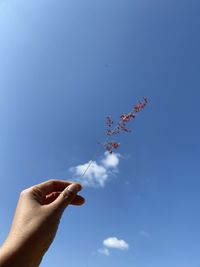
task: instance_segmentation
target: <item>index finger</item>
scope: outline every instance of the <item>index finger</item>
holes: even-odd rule
[[[43,193],[47,195],[53,192],[57,192],[62,191],[68,186],[73,183],[75,182],[72,182],[64,180],[51,179],[51,180],[46,181],[42,183],[36,185]],[[77,184],[81,187],[80,188],[79,192],[82,188],[80,184]]]

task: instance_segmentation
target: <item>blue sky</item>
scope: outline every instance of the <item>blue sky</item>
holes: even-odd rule
[[[121,147],[118,151],[121,156],[118,167],[118,172],[115,176],[111,175],[103,188],[85,188],[83,194],[87,201],[83,207],[69,207],[63,218],[57,237],[41,266],[108,267],[200,267],[199,251],[200,247],[199,214],[200,161],[199,138],[200,134],[199,115],[200,82],[199,78],[200,62],[199,12],[200,4],[198,0],[166,1],[129,0],[41,1],[10,0],[12,1],[0,1],[0,177],[0,242],[2,243],[8,232],[19,193],[22,189],[51,178],[71,179],[70,168],[88,162],[98,148],[97,141],[104,140],[104,117],[110,114],[117,119],[122,112],[128,112],[133,104],[146,95],[149,99],[149,105],[131,125],[134,133],[120,137]],[[110,256],[99,254],[98,249],[103,248],[103,240],[111,237],[116,237],[127,242],[129,250],[110,249]],[[100,149],[96,160],[100,162],[105,152]]]

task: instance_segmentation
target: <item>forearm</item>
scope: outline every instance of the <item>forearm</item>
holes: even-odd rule
[[[35,255],[34,251],[29,251],[28,253],[27,249],[24,249],[23,246],[18,246],[18,247],[8,243],[6,241],[0,249],[0,267],[25,267],[38,267],[42,259],[42,255],[38,256],[39,255]]]

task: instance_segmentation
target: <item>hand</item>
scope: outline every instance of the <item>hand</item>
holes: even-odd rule
[[[83,188],[77,183],[73,183],[61,180],[49,180],[49,181],[33,186],[23,191],[20,196],[10,232],[7,239],[3,245],[0,252],[0,267],[19,267],[35,267],[39,265],[43,256],[48,249],[54,238],[63,212],[69,204],[76,205],[82,205],[84,202],[84,198],[76,194]]]

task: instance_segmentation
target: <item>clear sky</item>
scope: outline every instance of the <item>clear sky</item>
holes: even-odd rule
[[[88,201],[83,207],[69,207],[62,220],[58,234],[41,266],[108,267],[200,267],[200,261],[200,212],[200,146],[199,141],[200,131],[199,116],[200,80],[199,76],[200,66],[200,18],[199,14],[200,2],[196,0],[100,0],[64,0],[54,1],[0,0],[0,183],[0,242],[2,243],[8,232],[19,193],[23,189],[50,178],[72,179],[71,167],[87,163],[98,148],[97,141],[105,139],[105,115],[112,115],[117,119],[122,112],[128,112],[135,103],[144,96],[149,97],[149,104],[131,125],[133,133],[121,136],[120,158],[115,175],[110,172],[104,187],[86,187],[82,194]],[[114,248],[109,249],[110,256],[99,253],[99,249],[105,252],[106,247],[103,241],[111,236],[126,241],[130,248],[122,250]],[[105,153],[101,148],[95,162],[100,162]]]

